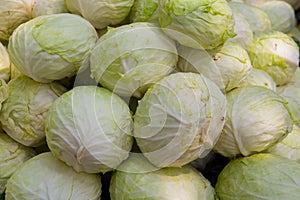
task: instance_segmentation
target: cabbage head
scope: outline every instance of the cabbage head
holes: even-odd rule
[[[6,186],[6,184],[8,180],[17,169],[19,167],[23,165],[23,163],[36,155],[36,153],[32,148],[28,147],[25,146],[17,142],[10,137],[1,130],[0,133],[0,194],[4,193]]]
[[[294,74],[289,83],[287,84],[292,84],[296,86],[296,87],[300,87],[300,69],[298,66],[297,69],[296,69]]]
[[[300,88],[293,84],[286,84],[286,85],[278,87],[276,88],[277,92],[280,96],[284,98],[287,103],[287,107],[289,110],[294,123],[300,126],[300,100],[299,102],[300,96]]]
[[[214,150],[226,157],[247,156],[267,149],[287,136],[292,130],[293,122],[287,107],[287,102],[278,94],[274,91],[262,86],[246,86],[235,89],[226,94],[227,104],[227,114],[225,120],[225,124],[220,137],[217,143],[214,147]]]
[[[95,86],[78,86],[65,93],[53,103],[46,117],[45,123],[46,137],[47,143],[52,153],[58,158],[79,172],[97,173],[110,171],[115,169],[121,162],[127,158],[131,149],[133,141],[132,134],[132,117],[128,105],[118,96],[106,89]]]
[[[270,20],[271,24],[273,30],[279,31],[284,33],[288,33],[289,32],[295,27],[297,23],[294,9],[291,5],[284,1],[271,1],[264,3],[259,6],[268,16]]]
[[[255,5],[253,6],[258,6],[258,8],[261,4],[274,1],[279,1],[286,2],[291,5],[294,10],[297,11],[300,7],[300,1],[298,0],[241,0],[248,4]]]
[[[150,164],[141,154],[132,154],[129,158],[121,164],[121,166],[113,173],[110,185],[110,195],[112,200],[118,200],[147,199],[152,200],[156,199],[163,200],[187,200],[187,196],[189,200],[215,200],[215,192],[209,181],[199,172],[191,166],[187,165],[180,168],[165,168],[159,169]]]
[[[23,23],[28,21],[33,18],[32,17],[32,8],[35,2],[35,0],[0,0],[0,25],[1,23],[0,30],[0,41],[8,41],[10,36],[17,27]]]
[[[80,15],[91,23],[95,28],[100,29],[106,28],[107,26],[111,26],[120,24],[129,14],[131,8],[135,0],[65,0],[66,7],[71,13]]]
[[[117,94],[124,97],[134,96],[139,98],[143,96],[144,92],[153,84],[172,72],[174,70],[177,59],[177,51],[175,42],[164,34],[159,27],[151,23],[145,22],[137,22],[110,29],[99,39],[91,54],[90,60],[91,68],[91,76],[104,87],[105,87]]]
[[[234,12],[236,13],[233,13],[234,23],[234,32],[237,34],[233,37],[228,39],[227,41],[231,41],[236,42],[242,46],[243,48],[247,49],[248,46],[251,45],[253,38],[253,32],[250,25],[248,21],[244,15],[238,12]]]
[[[261,153],[246,157],[242,157],[231,161],[220,173],[215,187],[216,189],[217,195],[220,200],[234,200],[238,199],[249,200],[270,200],[279,199],[298,200],[300,195],[300,164],[287,158],[266,153]]]
[[[246,50],[237,43],[228,41],[218,51],[208,54],[205,50],[195,49],[183,46],[179,46],[178,51],[180,56],[178,61],[177,66],[180,71],[187,72],[201,73],[203,75],[216,83],[221,90],[221,91],[225,93],[233,89],[238,86],[241,81],[250,73],[253,68],[248,54]]]
[[[2,108],[0,114],[0,119],[2,126],[3,130],[11,137],[15,140],[24,145],[36,147],[45,143],[45,125],[44,120],[49,108],[53,102],[57,98],[67,90],[61,85],[55,82],[51,83],[40,83],[33,80],[25,76],[21,76],[17,78],[12,80],[8,84],[8,97],[2,104]]]
[[[258,7],[248,4],[240,2],[229,2],[229,5],[232,10],[233,13],[239,13],[243,15],[245,15],[244,16],[250,25],[251,29],[254,33],[268,31],[272,29],[271,22],[267,14],[263,10]]]
[[[32,9],[32,17],[34,18],[42,15],[46,15],[62,13],[67,13],[68,11],[65,4],[65,0],[35,0],[35,3]]]
[[[226,101],[225,97],[216,84],[207,78],[200,74],[179,72],[170,75],[153,85],[139,102],[134,117],[134,134],[137,144],[144,155],[153,165],[160,167],[180,167],[200,157],[206,156],[213,147],[219,137],[224,124]]]
[[[248,76],[247,76],[240,82],[238,87],[248,86],[250,85],[257,86],[261,86],[265,87],[274,91],[276,91],[276,84],[272,77],[266,72],[262,70],[254,68],[253,68]]]
[[[182,45],[194,48],[213,49],[222,46],[227,39],[235,36],[234,29],[234,21],[232,12],[226,0],[159,0],[159,23],[164,32]]]
[[[90,51],[94,46],[98,37],[97,33],[93,26],[87,21],[81,17],[73,14],[65,13],[59,14],[43,15],[35,18],[21,25],[15,30],[10,39],[8,46],[8,51],[12,62],[19,71],[37,81],[47,83],[56,80],[60,80],[64,78],[73,76],[87,68],[89,65],[89,59]]]
[[[251,45],[247,50],[254,68],[260,69],[268,73],[274,80],[277,86],[283,85],[287,83],[292,77],[298,67],[299,59],[299,49],[297,45],[291,37],[284,33],[277,31],[268,31],[260,34],[256,34],[254,39]]]
[[[300,129],[299,125],[294,124],[293,127],[292,132],[291,132],[281,141],[275,144],[268,149],[267,148],[267,152],[284,157],[289,158],[287,159],[295,160],[300,163]]]
[[[51,154],[51,152],[47,152],[38,155],[30,159],[17,169],[8,181],[5,197],[6,200],[29,199],[47,200],[52,199],[87,200],[85,199],[94,200],[99,200],[101,195],[101,188],[102,186],[100,176],[96,174],[91,174],[82,172],[80,173],[76,172],[70,167],[66,165]]]

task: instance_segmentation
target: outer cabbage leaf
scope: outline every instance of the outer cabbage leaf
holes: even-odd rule
[[[130,14],[130,21],[133,22],[147,22],[158,23],[158,0],[135,0],[132,8]]]

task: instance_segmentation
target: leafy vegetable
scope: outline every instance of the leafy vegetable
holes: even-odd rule
[[[108,26],[120,24],[128,15],[133,4],[135,0],[65,0],[66,5],[68,9],[72,13],[80,15],[84,18],[88,20],[94,27],[98,29],[102,29]]]
[[[145,22],[137,22],[111,29],[100,38],[97,43],[91,54],[90,62],[91,64],[91,76],[103,86],[109,89],[120,96],[128,97],[133,96],[141,98],[147,89],[153,84],[172,72],[177,61],[177,50],[174,41],[167,37],[158,26]]]
[[[235,36],[234,29],[234,21],[231,10],[226,0],[159,0],[159,22],[162,29],[169,36],[177,41],[182,45],[194,48],[207,49],[214,49],[222,46],[227,39]]]
[[[132,136],[132,121],[131,114],[127,105],[120,97],[103,88],[95,86],[78,86],[65,93],[53,103],[46,117],[45,126],[47,143],[51,151],[55,156],[74,168],[78,172],[98,173],[114,170],[121,162],[127,158],[131,149],[133,141]]]
[[[145,95],[139,102],[134,118],[134,136],[140,149],[148,160],[157,167],[180,167],[200,157],[206,156],[213,147],[219,137],[224,124],[226,99],[215,83],[214,83],[200,74],[179,72],[168,76],[155,84],[152,88],[147,91]]]
[[[40,83],[33,80],[25,76],[21,76],[17,78],[12,80],[8,84],[8,91],[7,98],[2,104],[2,108],[0,114],[0,119],[2,126],[3,130],[11,137],[22,144],[27,146],[31,146],[35,147],[45,143],[45,130],[44,132],[45,125],[44,120],[49,108],[54,101],[56,99],[67,90],[64,87],[57,83]]]
[[[207,200],[215,200],[215,193],[214,189],[206,178],[199,172],[190,166],[185,166],[181,168],[169,168],[157,169],[152,165],[140,154],[132,154],[118,169],[113,175],[112,178],[110,188],[111,199],[114,200],[124,199],[122,200],[137,199],[147,199],[152,200],[156,199],[167,200],[171,200],[175,199],[182,200],[186,199],[187,197],[191,200],[196,200],[200,199]]]
[[[39,16],[21,25],[16,29],[11,37],[8,45],[8,49],[11,61],[19,71],[37,81],[47,83],[54,80],[58,80],[75,75],[79,72],[87,68],[89,64],[89,56],[90,52],[94,46],[98,37],[97,33],[92,25],[84,19],[76,15],[65,13],[61,14],[56,14]]]
[[[40,199],[44,200],[49,199],[59,199],[82,200],[88,199],[95,200],[99,200],[101,193],[101,181],[100,176],[96,174],[80,173],[75,172],[72,168],[55,158],[49,151],[38,155],[27,161],[19,168],[17,170],[8,181],[5,198],[6,200],[17,199]]]
[[[270,154],[257,154],[249,157],[245,157],[233,160],[223,169],[218,178],[218,181],[216,185],[216,192],[220,200],[226,200],[243,199],[245,200],[262,199],[266,200],[281,199],[298,200],[300,193],[299,187],[300,183],[300,164],[292,160],[283,157]]]
[[[227,104],[227,114],[225,120],[225,124],[220,137],[217,143],[214,147],[214,150],[227,157],[234,157],[242,155],[247,156],[263,151],[267,149],[287,136],[292,130],[293,123],[285,101],[281,96],[274,91],[261,86],[244,86],[236,89],[226,94]]]

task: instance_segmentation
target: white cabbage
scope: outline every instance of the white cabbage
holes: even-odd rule
[[[19,168],[15,172],[8,181],[6,190],[5,199],[9,200],[28,199],[44,200],[57,199],[80,200],[99,200],[101,195],[101,188],[102,186],[99,174],[79,173],[73,170],[73,169],[54,157],[49,151],[38,155],[32,158],[26,162]]]
[[[113,170],[124,160],[128,157],[133,142],[132,133],[132,118],[127,104],[118,96],[106,89],[95,86],[78,86],[60,96],[52,105],[46,117],[45,126],[47,143],[51,151],[55,156],[74,168],[78,172],[85,171],[83,172],[94,173],[105,172]]]
[[[165,167],[169,166],[178,167],[182,166],[200,157],[206,156],[213,147],[219,137],[224,124],[225,110],[226,101],[224,95],[220,90],[215,83],[199,74],[178,72],[164,78],[147,91],[145,95],[139,102],[134,118],[134,136],[140,149],[148,160],[157,167]]]

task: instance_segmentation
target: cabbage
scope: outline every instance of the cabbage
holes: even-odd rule
[[[245,15],[244,16],[250,25],[251,29],[254,33],[259,32],[263,32],[271,30],[271,22],[268,16],[263,10],[259,8],[245,3],[237,2],[229,2],[229,5],[232,10],[233,13],[239,13],[243,15]]]
[[[294,124],[292,132],[291,132],[281,141],[275,144],[268,149],[267,148],[267,152],[284,157],[289,158],[287,159],[295,160],[300,163],[300,129],[299,125]]]
[[[292,6],[295,11],[299,8],[300,8],[300,1],[298,0],[242,0],[246,3],[256,6],[260,6],[262,4],[267,2],[278,1],[286,2]]]
[[[208,54],[205,50],[195,49],[190,48],[183,46],[179,46],[178,50],[180,57],[177,66],[180,71],[187,72],[193,72],[202,74],[206,77],[215,82],[218,86],[224,93],[229,91],[233,89],[238,86],[241,81],[250,73],[252,69],[252,65],[247,51],[243,48],[237,43],[233,42],[226,42],[221,49],[213,53]]]
[[[300,195],[299,184],[300,186],[300,164],[292,160],[283,157],[270,154],[258,154],[248,157],[244,157],[231,161],[222,171],[219,175],[217,183],[215,187],[216,189],[217,195],[220,200],[234,200],[238,199],[249,200],[259,199],[270,200],[279,199],[298,200]]]
[[[0,25],[1,23],[0,32],[0,41],[7,41],[13,32],[19,25],[32,19],[32,8],[35,2],[35,0],[0,0]]]
[[[19,71],[37,81],[47,83],[54,80],[58,80],[75,75],[79,72],[87,68],[89,64],[89,59],[90,51],[94,46],[98,37],[97,33],[93,26],[86,20],[76,15],[65,13],[63,14],[56,14],[39,16],[21,25],[15,30],[10,39],[8,46],[8,51],[11,58],[11,61]]]
[[[255,86],[261,86],[265,87],[274,91],[276,91],[276,84],[272,77],[266,72],[265,71],[254,68],[253,68],[248,76],[247,76],[239,83],[239,87],[247,86],[251,85]]]
[[[293,76],[288,84],[292,84],[295,85],[295,86],[300,88],[300,69],[298,66],[296,70],[295,71],[295,72]]]
[[[139,102],[134,117],[134,136],[140,149],[148,160],[157,167],[180,167],[200,157],[206,156],[213,147],[219,137],[224,124],[225,110],[226,101],[225,97],[216,84],[199,74],[178,72],[162,79],[150,88]]]
[[[271,22],[272,29],[275,30],[280,31],[284,33],[288,33],[289,32],[295,27],[297,23],[296,21],[295,12],[292,6],[289,4],[283,1],[271,1],[264,3],[259,6],[268,16]]]
[[[292,77],[295,71],[298,67],[299,59],[299,49],[297,45],[290,36],[281,32],[277,31],[271,31],[258,34],[256,34],[252,44],[247,50],[250,57],[251,62],[254,68],[260,69],[268,73],[274,80],[277,86],[283,85],[287,83]]]
[[[298,41],[300,41],[300,27],[296,26],[292,28],[287,34],[291,37],[297,42]]]
[[[99,200],[101,195],[101,188],[102,186],[100,176],[96,174],[80,173],[75,172],[72,168],[55,158],[49,151],[38,155],[32,158],[26,162],[19,168],[16,171],[7,182],[7,186],[5,199],[9,200],[24,199],[37,199],[41,200],[58,199],[81,200]]]
[[[91,54],[90,62],[91,64],[91,76],[103,86],[121,96],[127,97],[134,96],[139,98],[143,96],[144,92],[153,84],[172,72],[177,61],[177,50],[174,41],[167,37],[157,26],[147,22],[137,22],[111,29],[100,38],[97,43]]]
[[[159,23],[165,33],[177,41],[182,45],[193,48],[214,49],[223,45],[224,42],[229,38],[235,36],[234,29],[234,21],[231,10],[226,0],[159,0]]]
[[[5,187],[6,189],[6,184],[8,180],[11,176],[17,169],[18,167],[22,166],[24,162],[33,157],[37,154],[36,153],[33,149],[20,144],[8,136],[1,130],[0,133],[0,194],[4,193]]]
[[[171,200],[178,199],[182,200],[188,198],[190,200],[215,200],[215,192],[209,181],[199,172],[189,165],[179,168],[169,168],[157,169],[152,165],[140,154],[132,154],[118,169],[118,170],[113,173],[110,185],[110,195],[112,200],[117,200],[148,199]]]
[[[281,96],[274,91],[261,86],[244,86],[236,89],[226,94],[227,104],[227,114],[225,120],[225,124],[220,137],[217,143],[214,147],[214,150],[226,157],[233,157],[241,155],[246,156],[263,151],[267,149],[287,136],[292,130],[293,123],[285,101]]]
[[[300,100],[299,102],[300,96],[300,88],[293,84],[287,84],[283,86],[277,87],[277,92],[280,96],[284,98],[284,99],[287,103],[287,108],[289,109],[293,122],[299,126],[300,126]]]
[[[34,18],[42,15],[46,15],[62,13],[67,13],[68,11],[65,4],[64,0],[35,0],[35,3],[32,9],[32,17]]]
[[[232,38],[230,38],[226,41],[231,41],[236,42],[242,46],[243,48],[247,49],[248,46],[251,45],[253,38],[253,32],[249,23],[244,15],[238,12],[234,12],[236,13],[233,13],[234,23],[234,31],[236,34],[237,35]]]
[[[131,114],[127,105],[121,98],[106,89],[95,86],[78,86],[60,96],[51,106],[45,120],[45,126],[47,143],[51,151],[55,156],[74,168],[77,172],[83,172],[94,173],[105,172],[113,170],[124,160],[128,157],[133,142],[132,135],[132,119]]]
[[[102,29],[108,26],[120,24],[128,15],[133,4],[135,0],[65,0],[66,5],[68,9],[72,13],[80,15],[84,18],[88,20],[94,27],[98,29]]]
[[[49,84],[37,82],[25,76],[21,76],[17,78],[12,80],[8,84],[8,97],[2,104],[2,108],[0,114],[0,119],[2,126],[3,130],[11,137],[22,144],[28,146],[38,146],[45,143],[45,130],[44,132],[45,125],[44,120],[49,108],[55,99],[56,99],[67,90],[64,87],[57,83],[49,83]]]

